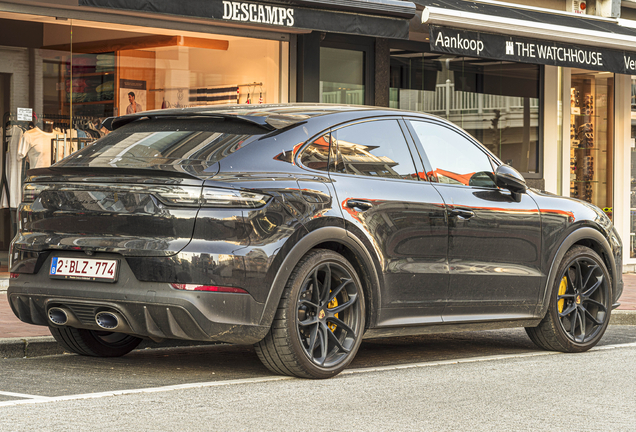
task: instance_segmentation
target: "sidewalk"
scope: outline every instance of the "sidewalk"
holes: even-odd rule
[[[0,358],[31,357],[46,355],[59,354],[64,353],[51,336],[47,327],[26,324],[17,319],[8,304],[6,291],[8,287],[8,273],[0,273]],[[623,274],[624,290],[620,300],[621,305],[618,309],[612,312],[611,325],[636,325],[636,274]],[[192,342],[169,340],[160,344],[151,342],[143,343],[139,347],[162,347],[192,345]],[[196,344],[206,344],[204,341]]]

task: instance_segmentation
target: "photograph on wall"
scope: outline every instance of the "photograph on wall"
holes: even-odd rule
[[[146,81],[138,80],[120,79],[119,115],[131,114],[141,112],[147,109],[147,96]]]

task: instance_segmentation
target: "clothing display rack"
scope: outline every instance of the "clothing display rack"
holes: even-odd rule
[[[197,89],[192,89],[189,87],[176,87],[174,88],[164,88],[150,89],[149,92],[156,92],[173,91],[178,90],[176,91],[193,90],[199,90]],[[259,86],[263,86],[263,82],[253,82],[253,83],[233,85],[227,85],[215,86],[211,88],[224,87],[242,87],[255,86],[253,87]]]
[[[80,150],[95,140],[91,138],[75,137],[72,138],[67,136],[66,131],[62,135],[56,134],[55,138],[51,139],[51,165],[63,159],[76,151]]]
[[[214,104],[233,103],[240,104],[240,94],[239,89],[242,87],[256,88],[260,86],[261,90],[259,99],[262,100],[262,90],[263,82],[254,82],[250,83],[238,84],[236,85],[232,84],[198,88],[182,87],[164,88],[150,89],[149,92],[159,92],[178,91],[177,98],[181,101],[184,92],[188,91],[188,102],[193,103]],[[176,105],[164,99],[161,109],[173,107],[175,108],[182,107],[181,102]],[[248,97],[246,103],[251,104],[248,90]]]
[[[27,165],[27,158],[22,159],[21,167],[17,168],[16,177],[11,173],[11,181],[16,184],[10,183],[7,172],[9,145],[12,134],[16,132],[16,126],[22,129],[26,133],[35,127],[35,123],[46,122],[49,126],[52,122],[54,136],[51,140],[50,146],[51,153],[50,164],[54,164],[74,152],[83,148],[104,135],[100,131],[101,119],[93,116],[73,116],[72,123],[68,115],[58,114],[45,115],[38,117],[34,114],[33,121],[18,121],[16,112],[6,112],[3,117],[2,140],[2,173],[0,177],[0,199],[5,197],[10,208],[14,208],[11,199],[11,189],[15,193],[20,188],[25,176]],[[34,162],[29,160],[30,164]],[[14,216],[12,212],[12,221]]]
[[[7,202],[10,203],[10,198],[9,183],[6,174],[7,161],[8,143],[8,139],[12,136],[8,134],[11,126],[17,125],[22,126],[26,130],[28,126],[29,122],[17,120],[17,113],[9,112],[4,112],[2,127],[2,157],[1,161],[2,165],[2,175],[0,181],[0,200],[2,196],[6,196]],[[34,117],[38,117],[34,115]]]

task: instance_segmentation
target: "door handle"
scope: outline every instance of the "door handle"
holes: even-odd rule
[[[465,209],[456,209],[458,208],[450,210],[450,215],[453,216],[457,217],[461,219],[466,220],[472,218],[475,214],[473,211]]]
[[[360,200],[353,199],[349,200],[346,203],[349,208],[357,208],[363,211],[365,211],[371,208],[372,207],[372,203],[364,200]]]

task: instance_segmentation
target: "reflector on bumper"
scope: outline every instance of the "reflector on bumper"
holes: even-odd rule
[[[248,294],[247,291],[240,288],[232,287],[213,286],[194,284],[180,284],[172,283],[171,286],[176,289],[182,290],[203,291],[218,292],[231,293],[235,293]]]

